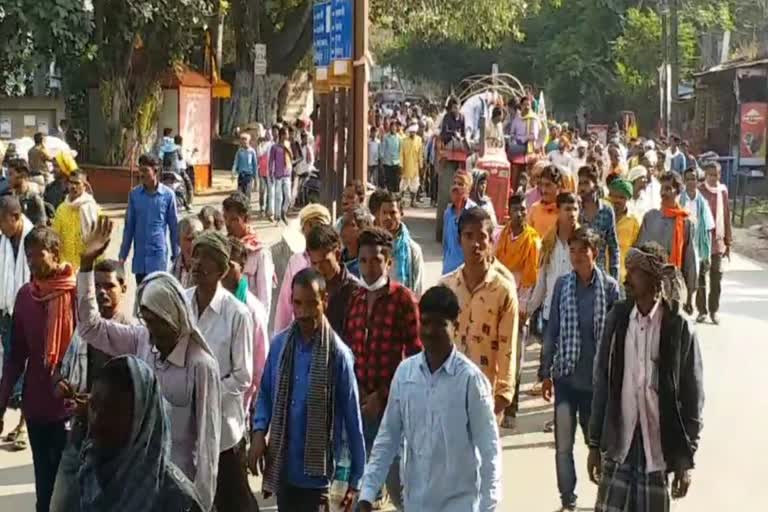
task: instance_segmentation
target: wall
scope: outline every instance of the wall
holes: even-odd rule
[[[54,134],[57,129],[58,121],[65,118],[65,106],[63,98],[43,97],[0,97],[0,139],[8,140],[32,135],[36,132],[41,131],[50,133]],[[34,122],[29,126],[25,126],[25,117]],[[10,134],[5,131],[10,120]]]
[[[158,116],[157,131],[157,136],[158,140],[162,135],[163,128],[172,128],[174,135],[178,133],[179,129],[179,98],[177,89],[163,89],[163,104]]]

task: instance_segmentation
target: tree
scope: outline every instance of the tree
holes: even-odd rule
[[[135,156],[138,149],[148,145],[162,100],[160,79],[171,67],[180,63],[197,38],[202,37],[203,24],[213,11],[213,0],[183,0],[171,2],[164,0],[94,0],[94,30],[93,39],[96,46],[96,56],[93,63],[98,77],[102,113],[106,122],[107,164],[126,165]]]
[[[27,83],[36,72],[54,62],[64,67],[83,56],[87,58],[92,57],[93,49],[89,42],[92,22],[82,0],[57,0],[49,2],[41,2],[34,0],[4,0],[0,5],[0,88],[0,93],[11,96],[25,94]]]

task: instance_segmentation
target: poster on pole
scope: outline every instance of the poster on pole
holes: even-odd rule
[[[12,139],[12,119],[8,116],[0,117],[0,139]]]
[[[352,0],[331,0],[332,20],[332,29],[330,35],[332,70],[330,78],[332,86],[343,87],[351,87],[354,31],[354,6]]]
[[[328,70],[331,60],[331,51],[330,36],[332,29],[332,6],[330,0],[316,2],[313,6],[313,40],[315,75],[315,86],[318,92],[326,92],[328,87]]]
[[[604,146],[608,145],[607,144],[607,140],[608,136],[609,126],[605,124],[587,124],[587,133],[591,135],[594,133],[597,137],[598,141]]]
[[[267,71],[267,48],[266,44],[254,44],[254,74],[257,76],[261,76],[266,75]]]
[[[740,115],[740,142],[739,147],[740,165],[755,166],[761,166],[765,165],[766,152],[766,116],[768,113],[768,104],[760,102],[750,102],[741,104]]]

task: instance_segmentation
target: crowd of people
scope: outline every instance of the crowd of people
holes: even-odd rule
[[[500,427],[515,430],[525,356],[534,339],[542,343],[534,392],[554,403],[555,466],[562,510],[576,510],[575,430],[578,422],[589,446],[589,478],[599,486],[596,511],[669,510],[670,500],[687,494],[701,427],[703,397],[701,353],[690,316],[717,324],[723,265],[731,246],[729,202],[717,162],[691,160],[674,136],[663,153],[649,140],[611,138],[607,145],[555,125],[543,139],[524,101],[506,126],[485,131],[499,144],[541,156],[511,189],[505,217],[486,196],[487,174],[461,170],[451,178],[449,203],[436,219],[443,227],[442,275],[435,287],[425,283],[424,254],[403,217],[425,190],[435,199],[438,179],[435,137],[451,140],[466,128],[454,103],[449,103],[443,121],[433,122],[416,109],[390,117],[381,143],[377,127],[371,127],[369,170],[374,191],[353,180],[344,188],[337,223],[323,204],[307,204],[298,213],[306,250],[292,255],[278,277],[271,251],[250,222],[254,184],[259,190],[256,213],[285,222],[294,198],[293,164],[313,161],[309,132],[277,126],[252,147],[249,134],[242,133],[232,169],[239,189],[220,204],[179,219],[175,192],[159,182],[166,154],[179,156],[180,141],[164,140],[160,153],[139,158],[140,184],[130,192],[117,260],[105,257],[115,229],[93,198],[84,173],[53,163],[54,175],[30,171],[31,158],[8,161],[10,188],[0,199],[0,334],[4,350],[0,385],[0,432],[7,407],[20,407],[22,419],[7,438],[24,450],[27,434],[33,457],[37,511],[117,510],[256,511],[260,507],[248,481],[248,472],[261,476],[263,496],[275,495],[280,512],[328,511],[333,497],[342,510],[372,511],[390,503],[401,511],[496,511],[502,498]],[[123,307],[131,278],[137,285],[133,313]],[[498,125],[503,117],[493,109],[490,122]],[[132,278],[124,267],[130,255]]]

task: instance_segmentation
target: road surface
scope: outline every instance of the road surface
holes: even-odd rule
[[[673,506],[675,512],[718,512],[756,509],[768,502],[768,487],[763,483],[768,465],[768,448],[763,437],[768,431],[768,395],[763,387],[765,363],[768,359],[768,268],[735,254],[725,273],[720,326],[702,325],[698,328],[703,351],[706,395],[702,440],[689,497]],[[503,432],[503,502],[499,511],[551,512],[559,507],[555,476],[553,436],[541,432],[541,426],[551,415],[551,407],[540,399],[523,394],[519,433]],[[34,511],[34,484],[30,451],[11,453],[0,443],[0,511]],[[423,246],[426,264],[427,285],[436,284],[441,268],[440,248],[434,241],[434,210],[409,210],[407,220],[414,238]],[[593,510],[596,489],[586,478],[586,449],[581,442],[576,451],[578,476],[579,510]],[[537,346],[527,349],[523,390],[529,389],[536,372]],[[17,416],[13,410],[6,415],[6,426],[14,426]],[[265,236],[270,238],[278,236],[278,230],[270,229]],[[120,236],[116,236],[110,251],[115,251]],[[262,510],[274,510],[271,502],[263,505]]]

